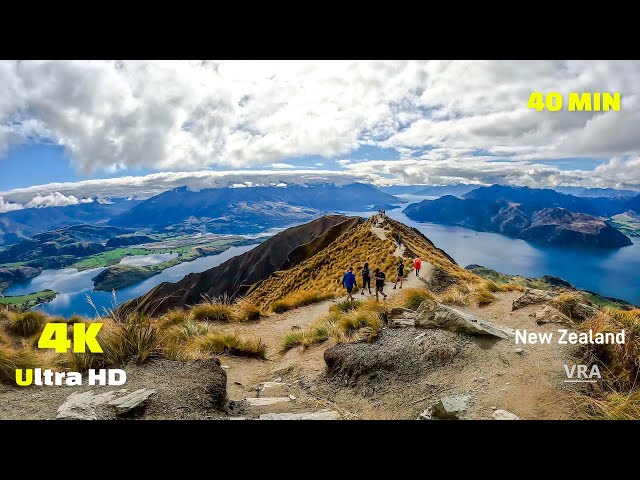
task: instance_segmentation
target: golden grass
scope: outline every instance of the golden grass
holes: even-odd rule
[[[389,320],[389,311],[387,305],[383,303],[378,303],[374,299],[364,302],[354,302],[353,308],[345,309],[339,307],[330,310],[328,314],[304,330],[294,330],[286,333],[281,341],[281,348],[285,351],[297,346],[308,347],[315,344],[323,342],[331,338],[340,343],[348,342],[371,341],[376,338],[380,329]]]
[[[45,368],[52,366],[51,355],[44,353],[40,353],[29,348],[13,349],[8,347],[0,346],[0,382],[11,384],[15,384],[16,373],[16,369]]]
[[[235,313],[234,317],[236,321],[245,322],[256,321],[260,319],[261,315],[260,309],[256,306],[245,300],[240,300],[235,306]]]
[[[491,292],[500,291],[500,287],[493,282],[482,282],[480,283],[458,284],[450,287],[437,297],[438,301],[444,304],[450,305],[465,306],[471,305],[479,307],[485,306],[496,300],[495,295]]]
[[[234,320],[235,313],[233,307],[229,304],[214,302],[207,302],[194,306],[191,310],[191,314],[194,319],[198,321],[219,322],[230,322]]]
[[[197,339],[196,348],[203,353],[226,354],[234,356],[256,357],[262,359],[266,359],[266,345],[258,338],[246,338],[234,333],[215,332],[211,332]]]
[[[7,324],[7,329],[11,332],[23,337],[27,337],[33,335],[41,330],[49,317],[40,312],[34,311],[22,312],[24,313],[12,312],[7,316],[8,323]]]
[[[271,305],[271,310],[275,313],[282,313],[290,310],[308,305],[333,298],[334,298],[334,294],[328,293],[323,293],[312,291],[300,291],[290,295],[288,295],[282,299],[274,301]]]
[[[549,303],[558,310],[562,313],[570,318],[572,318],[575,307],[578,303],[586,303],[584,297],[580,294],[576,292],[563,292],[551,300]]]
[[[191,320],[191,313],[192,312],[178,309],[174,309],[164,314],[159,320],[160,327],[167,328],[174,326],[183,324]]]
[[[640,419],[640,390],[636,390],[626,393],[620,393],[614,392],[600,398],[596,398],[585,396],[581,396],[579,404],[587,419],[622,420],[636,420]]]
[[[405,308],[413,310],[417,310],[422,303],[426,300],[435,300],[436,298],[434,294],[430,291],[426,289],[420,288],[413,288],[409,289],[405,289],[400,295],[398,295],[396,303]]]
[[[361,305],[361,301],[356,300],[352,301],[347,299],[345,299],[334,304],[330,306],[329,311],[334,312],[341,312],[345,313],[352,310],[357,309]]]

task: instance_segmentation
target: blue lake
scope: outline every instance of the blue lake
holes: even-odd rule
[[[513,239],[496,233],[478,232],[462,227],[415,222],[402,213],[401,209],[387,210],[387,216],[416,228],[427,236],[436,246],[444,250],[460,265],[479,264],[506,274],[536,277],[547,275],[555,275],[571,283],[579,288],[622,299],[640,305],[640,238],[632,237],[633,245],[613,250],[577,248],[558,248],[538,246],[519,239]],[[362,212],[360,216],[369,217],[371,212]]]
[[[91,279],[101,272],[104,268],[98,268],[79,272],[75,269],[45,270],[39,276],[21,284],[16,284],[3,293],[7,295],[21,295],[46,289],[51,289],[61,293],[53,301],[36,307],[48,314],[62,316],[83,315],[91,317],[97,316],[96,309],[102,316],[105,309],[114,308],[114,300],[111,292],[93,292],[93,284]],[[126,301],[143,295],[162,282],[177,282],[190,273],[205,271],[218,265],[231,258],[254,248],[256,244],[229,248],[220,254],[199,258],[190,262],[185,262],[168,269],[135,285],[116,291],[116,303],[120,304]],[[95,306],[95,310],[88,301],[87,295]]]

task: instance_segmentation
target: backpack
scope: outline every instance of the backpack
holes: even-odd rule
[[[368,267],[366,268],[363,267],[361,271],[363,278],[368,277],[370,277],[370,269]]]

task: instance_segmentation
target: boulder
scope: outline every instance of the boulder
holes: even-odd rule
[[[499,409],[494,411],[492,415],[495,420],[520,420],[520,418],[516,415],[508,411]]]
[[[76,392],[69,395],[65,401],[57,410],[57,419],[93,420],[109,418],[108,413],[101,411],[100,407],[105,407],[113,400],[126,393],[127,389],[106,392],[98,394],[93,391],[81,392]]]
[[[332,410],[324,409],[316,412],[292,413],[269,413],[260,415],[258,420],[338,420],[342,418],[339,413]]]
[[[530,315],[535,319],[537,324],[556,323],[567,323],[571,320],[568,317],[556,309],[547,305],[543,305],[541,309],[537,311]]]
[[[508,339],[516,337],[513,329],[492,323],[473,315],[442,304],[433,300],[425,300],[421,305],[416,312],[415,326],[425,328],[435,328],[447,330],[454,332],[475,335],[488,335],[503,339]]]
[[[292,400],[288,397],[249,397],[242,400],[249,406],[253,407],[257,407],[268,406],[280,403],[289,402]]]
[[[107,405],[114,407],[118,415],[122,415],[137,409],[144,408],[149,398],[157,392],[152,389],[143,388],[134,392],[110,401]]]
[[[431,414],[433,418],[442,419],[460,419],[466,412],[468,407],[469,397],[468,395],[449,395],[441,398],[431,409]]]
[[[512,302],[512,310],[516,310],[531,305],[543,303],[552,300],[553,296],[547,292],[542,290],[536,289],[528,289],[524,294]]]
[[[203,377],[207,379],[205,391],[208,396],[211,403],[215,408],[222,409],[225,407],[227,400],[227,374],[225,370],[221,365],[220,361],[217,357],[213,359],[205,360],[200,360],[195,364],[203,371]]]

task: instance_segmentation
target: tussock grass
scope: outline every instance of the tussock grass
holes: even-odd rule
[[[38,354],[34,350],[27,348],[16,350],[6,347],[0,346],[0,382],[11,384],[15,384],[16,369],[41,368],[48,368],[50,363],[49,356],[45,354]]]
[[[226,333],[212,332],[197,339],[196,347],[202,352],[217,354],[226,354],[236,356],[256,357],[262,359],[266,359],[266,345],[258,338],[246,338],[234,333]]]
[[[358,308],[360,306],[361,302],[357,300],[351,301],[347,299],[336,303],[329,308],[330,311],[341,312],[345,313]]]
[[[296,346],[308,347],[315,344],[323,342],[329,339],[334,329],[334,325],[330,319],[322,319],[305,330],[297,330],[288,332],[283,338],[281,344],[282,349],[286,351]]]
[[[477,306],[484,306],[489,304],[493,302],[496,298],[491,291],[483,288],[477,288],[472,290],[469,297],[469,301],[473,304]]]
[[[312,292],[306,291],[302,291],[287,296],[283,299],[274,301],[271,305],[271,310],[275,313],[282,313],[290,310],[308,305],[333,298],[336,295],[329,293]]]
[[[255,321],[260,319],[261,315],[260,309],[256,306],[245,300],[242,300],[236,304],[235,307],[236,312],[234,317],[236,321],[245,322]]]
[[[586,303],[586,302],[582,295],[576,292],[563,292],[551,300],[549,303],[558,310],[562,313],[572,319],[575,308],[578,303]]]
[[[169,311],[161,317],[160,316],[159,322],[160,326],[164,328],[168,328],[173,326],[180,325],[184,324],[190,321],[191,317],[191,313],[188,311],[178,309],[174,309]]]
[[[454,285],[437,297],[440,302],[444,304],[462,306],[472,305],[480,307],[487,305],[493,302],[496,298],[491,291],[499,291],[499,286],[493,282],[484,282],[476,284]]]
[[[8,320],[7,327],[9,331],[23,337],[28,337],[40,331],[49,318],[48,316],[40,312],[34,311],[28,311],[21,313],[13,312],[8,315]]]
[[[0,346],[0,382],[9,383],[13,383],[15,380],[15,375],[16,365],[14,359],[14,352],[8,348]]]
[[[194,306],[191,310],[191,314],[194,319],[198,321],[219,322],[230,322],[234,320],[234,311],[232,306],[226,303],[208,302]]]
[[[469,304],[468,298],[469,296],[469,290],[458,285],[451,287],[437,297],[441,303],[451,305],[465,306]]]
[[[376,338],[382,326],[382,322],[378,313],[372,310],[363,309],[349,312],[341,316],[336,323],[338,335],[338,341],[351,340],[358,332],[358,340],[363,336],[370,341]]]
[[[398,301],[399,305],[405,308],[413,310],[417,310],[422,303],[426,300],[435,300],[436,298],[434,294],[430,291],[422,288],[411,288],[403,291],[398,297]]]
[[[592,419],[619,420],[636,420],[640,419],[640,390],[636,390],[626,393],[611,393],[601,398],[596,398],[583,396],[581,399],[581,406],[587,418]]]

